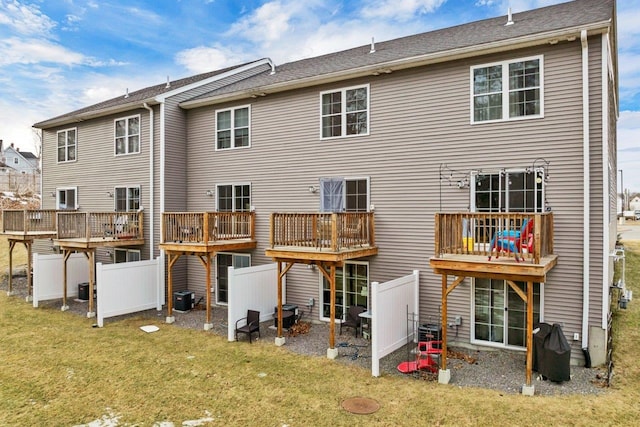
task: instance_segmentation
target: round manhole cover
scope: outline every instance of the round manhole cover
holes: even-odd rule
[[[351,397],[353,398],[348,398],[342,401],[342,407],[347,411],[354,414],[370,414],[376,412],[380,408],[380,404],[375,400],[369,398],[359,397]]]

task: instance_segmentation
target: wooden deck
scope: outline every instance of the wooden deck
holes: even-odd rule
[[[442,356],[441,370],[447,373],[447,308],[448,296],[468,277],[502,279],[517,293],[527,307],[527,334],[526,385],[531,387],[532,367],[534,282],[546,282],[546,275],[557,265],[558,257],[553,252],[554,230],[552,213],[437,213],[435,219],[435,256],[430,258],[429,263],[434,272],[441,275]],[[525,288],[520,286],[515,282],[525,282]],[[453,282],[449,283],[448,276],[454,276]]]
[[[87,250],[102,247],[118,247],[139,246],[145,244],[143,225],[143,212],[66,212],[62,211],[57,213],[57,234],[53,243],[63,249],[76,250]]]
[[[270,245],[265,251],[265,255],[272,258],[277,264],[278,272],[278,341],[284,343],[282,329],[283,278],[295,263],[314,264],[329,283],[330,293],[330,329],[328,356],[332,358],[337,356],[335,344],[336,269],[342,266],[345,260],[361,258],[375,255],[379,252],[375,242],[375,233],[374,214],[370,212],[343,212],[339,213],[272,213],[270,219]]]
[[[196,256],[205,269],[206,281],[206,322],[204,326],[205,331],[212,328],[211,317],[211,276],[212,258],[219,252],[224,252],[255,249],[257,245],[255,237],[255,212],[194,212],[172,213],[164,212],[162,216],[161,225],[161,241],[158,247],[164,251],[167,257],[168,273],[167,323],[171,323],[175,320],[173,316],[173,276],[172,271],[173,267],[180,257],[184,255]]]
[[[366,257],[378,254],[378,249],[375,243],[375,233],[374,214],[369,212],[357,213],[272,213],[270,223],[270,246],[265,251],[265,255],[275,260],[292,261],[303,263],[330,262],[342,262],[346,260]]]
[[[429,261],[430,265],[435,273],[448,275],[511,280],[516,281],[524,281],[545,282],[547,273],[556,266],[558,258],[557,255],[550,255],[540,258],[539,263],[534,263],[530,260],[525,260],[518,262],[513,258],[507,257],[493,258],[489,261],[487,256],[481,255],[444,254],[440,257],[432,257]]]
[[[0,230],[0,234],[6,235],[8,239],[20,241],[53,238],[57,235],[57,210],[4,210],[2,213],[2,218]]]

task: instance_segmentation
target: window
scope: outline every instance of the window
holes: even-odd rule
[[[246,254],[230,253],[220,253],[216,255],[217,275],[217,304],[228,304],[228,267],[240,268],[251,267],[251,260],[250,255]]]
[[[541,117],[543,113],[543,93],[542,56],[531,58],[527,58],[512,62],[504,62],[473,67],[471,69],[472,105],[471,104],[472,122],[479,122],[515,119],[530,117]]]
[[[76,160],[77,135],[77,131],[74,127],[74,129],[68,129],[57,132],[57,156],[58,162],[67,162]]]
[[[77,190],[76,186],[71,188],[60,188],[56,190],[56,208],[60,210],[73,210],[77,209]]]
[[[471,186],[473,211],[480,212],[542,212],[544,208],[544,169],[532,170],[507,170],[496,173],[486,174],[472,174]]]
[[[336,318],[342,318],[350,306],[356,305],[368,307],[368,287],[369,279],[368,275],[369,265],[365,262],[345,262],[342,268],[336,268]],[[322,274],[322,299],[321,303],[322,311],[321,315],[324,320],[330,320],[330,284]]]
[[[116,263],[131,262],[140,261],[141,257],[140,256],[140,250],[128,249],[123,249],[117,248],[114,250],[115,262]]]
[[[250,211],[251,205],[251,188],[250,184],[241,184],[237,185],[217,185],[217,210],[221,212],[246,212]]]
[[[119,155],[136,153],[140,153],[140,115],[115,120],[115,154]]]
[[[526,347],[526,320],[527,310],[526,305],[520,296],[503,280],[485,279],[475,278],[474,283],[474,313],[473,340],[490,342],[494,345],[522,347]],[[542,287],[540,283],[534,283],[534,324],[541,321],[541,297]],[[515,282],[521,290],[526,291],[526,282]]]
[[[16,158],[14,158],[14,164],[17,164],[15,165],[19,164],[19,160],[16,156]]]
[[[321,212],[367,212],[369,205],[369,182],[368,178],[320,178],[320,188]]]
[[[139,210],[140,206],[140,187],[116,187],[114,192],[115,196],[115,210],[119,212],[134,212]]]
[[[369,85],[366,86],[347,88],[336,91],[326,92],[321,92],[321,138],[327,138],[360,135],[365,135],[369,133]]]
[[[250,110],[249,106],[226,110],[216,111],[216,149],[221,150],[234,148],[249,147],[250,143]]]

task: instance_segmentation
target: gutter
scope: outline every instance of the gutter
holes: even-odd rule
[[[154,240],[154,167],[154,112],[152,107],[149,107],[148,103],[144,102],[143,107],[149,111],[149,119],[150,123],[149,128],[149,146],[150,150],[149,173],[149,179],[150,206],[149,210],[150,224],[149,229],[150,237],[149,260],[153,260],[154,256],[153,252],[155,247]]]
[[[589,295],[590,273],[590,259],[589,255],[590,243],[590,197],[589,193],[590,187],[590,170],[589,163],[590,157],[589,145],[590,141],[589,126],[589,74],[588,70],[589,62],[589,55],[587,35],[587,30],[582,30],[580,37],[582,48],[582,75],[583,97],[583,195],[583,288],[582,338],[582,348],[588,348]]]
[[[585,27],[574,27],[538,34],[506,39],[481,45],[476,45],[377,63],[356,68],[352,68],[331,73],[284,81],[253,87],[238,91],[199,99],[186,101],[179,104],[182,109],[190,109],[219,103],[251,98],[257,93],[276,93],[360,77],[384,74],[396,71],[449,61],[470,58],[500,52],[558,42],[560,40],[572,40],[578,37],[582,31],[586,31],[588,35],[601,34],[607,31],[611,23],[611,19],[591,24]]]

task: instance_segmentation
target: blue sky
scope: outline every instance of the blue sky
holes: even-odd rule
[[[559,0],[303,0],[0,0],[0,138],[27,151],[34,151],[33,123],[138,89],[183,77],[269,56],[277,64],[371,43],[371,36],[380,41],[505,14],[509,6],[516,12],[563,2]],[[624,187],[640,193],[640,24],[640,0],[618,0],[618,19],[620,114],[618,129],[618,169],[623,170]]]

